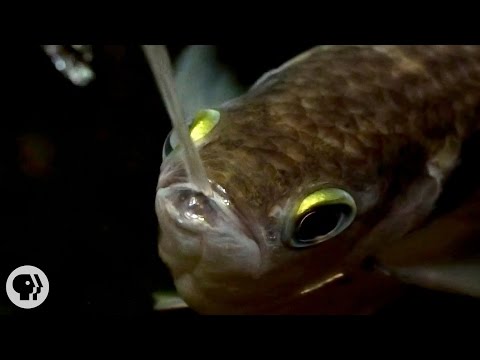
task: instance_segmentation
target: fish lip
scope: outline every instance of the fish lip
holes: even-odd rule
[[[178,262],[178,254],[174,251],[169,250],[165,248],[165,243],[160,236],[160,238],[157,246],[158,252],[162,261],[172,272],[174,280],[193,273],[201,261],[204,245],[204,240],[202,236],[183,229],[177,226],[177,223],[167,215],[164,225],[174,229],[175,233],[187,236],[191,238],[191,240],[198,241],[201,249],[199,253],[187,260],[189,264],[187,267],[180,268],[177,266]],[[180,257],[185,265],[185,255],[181,253]]]

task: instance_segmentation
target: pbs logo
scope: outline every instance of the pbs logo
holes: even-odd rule
[[[47,278],[43,271],[34,266],[27,265],[16,268],[9,276],[6,285],[6,291],[9,298],[16,306],[25,309],[31,309],[36,307],[43,303],[47,297],[49,290],[49,283]]]

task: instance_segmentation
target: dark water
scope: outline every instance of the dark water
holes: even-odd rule
[[[68,311],[83,314],[147,314],[152,312],[152,291],[173,287],[168,272],[158,257],[156,248],[158,229],[154,211],[155,188],[159,172],[163,142],[170,129],[170,124],[140,48],[136,46],[94,46],[93,68],[97,79],[85,88],[75,87],[57,71],[39,46],[18,45],[11,49],[8,68],[4,69],[12,83],[8,85],[6,98],[13,111],[3,115],[0,134],[0,182],[2,219],[0,249],[0,278],[3,284],[11,270],[21,265],[35,265],[46,273],[50,282],[50,293],[45,303],[34,311],[43,313]],[[241,81],[246,85],[253,83],[262,73],[280,64],[309,46],[304,44],[296,46],[220,46],[220,58],[235,68]],[[441,295],[413,288],[404,298],[386,308],[382,313],[427,312],[441,312],[449,309],[478,312],[478,302],[450,295]],[[0,296],[0,313],[25,314],[22,310],[14,308],[3,290]],[[170,46],[174,56],[183,46]],[[184,310],[171,313],[189,315],[193,312]]]

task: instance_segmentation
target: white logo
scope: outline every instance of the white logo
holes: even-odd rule
[[[37,307],[45,301],[49,291],[49,283],[47,278],[43,271],[33,266],[26,265],[17,268],[8,277],[6,284],[6,291],[9,298],[16,306],[26,309],[31,309]]]

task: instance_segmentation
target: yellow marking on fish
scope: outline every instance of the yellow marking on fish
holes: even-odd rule
[[[342,273],[338,273],[328,278],[313,286],[309,287],[301,292],[301,296],[302,295],[308,294],[308,293],[318,289],[338,279],[343,277],[345,275]]]
[[[190,136],[194,142],[199,140],[206,136],[216,125],[218,122],[220,117],[220,113],[215,110],[208,109],[206,110],[202,110],[198,112],[190,127]]]
[[[296,215],[297,217],[302,215],[318,204],[322,204],[322,205],[334,203],[345,203],[345,192],[342,190],[334,188],[328,189],[322,189],[315,192],[307,196],[300,204],[297,210]]]

